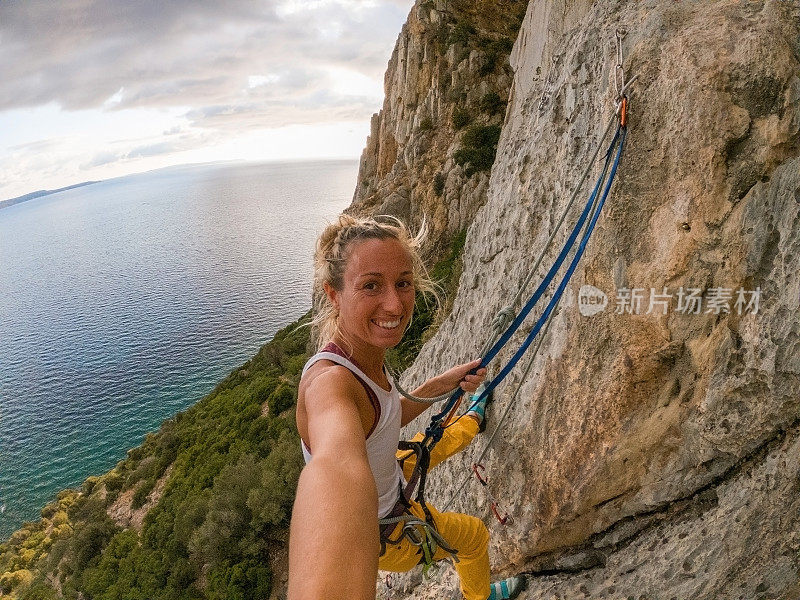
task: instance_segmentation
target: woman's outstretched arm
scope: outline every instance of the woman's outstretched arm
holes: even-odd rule
[[[377,518],[378,503],[375,482],[368,463],[363,426],[353,396],[359,389],[353,390],[345,378],[333,370],[318,375],[309,385],[304,396],[308,419],[308,434],[313,457],[301,473],[291,520],[289,558],[289,600],[374,600],[379,549]]]

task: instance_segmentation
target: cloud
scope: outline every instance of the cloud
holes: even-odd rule
[[[82,171],[119,162],[172,154],[201,147],[212,141],[220,141],[225,139],[226,135],[203,133],[205,132],[186,132],[178,128],[165,140],[153,140],[136,146],[129,150],[122,149],[116,150],[105,149],[97,153],[90,159],[79,166]],[[120,147],[126,144],[124,140],[117,143]]]
[[[98,109],[109,110],[186,106],[200,111],[218,106],[241,107],[231,113],[252,114],[254,102],[274,112],[270,122],[290,123],[296,112],[292,104],[330,101],[334,109],[340,108],[343,96],[323,93],[330,84],[326,69],[347,69],[376,80],[384,71],[396,33],[412,1],[320,0],[290,0],[258,2],[251,0],[171,0],[167,2],[131,2],[127,0],[75,0],[55,1],[0,2],[0,35],[4,55],[0,65],[0,110],[56,103],[66,110]],[[354,114],[361,115],[362,97],[353,99]],[[376,109],[381,98],[372,98],[372,110]]]
[[[276,140],[295,125],[313,140],[312,130],[352,122],[366,123],[381,104],[383,75],[398,33],[414,0],[172,0],[165,2],[118,0],[0,0],[0,82],[0,121],[7,146],[0,145],[0,193],[10,196],[45,187],[61,187],[88,177],[98,178],[199,156],[218,158],[215,149],[246,157],[242,148],[259,157],[264,154],[258,140]],[[315,143],[308,143],[309,154],[317,150]]]
[[[102,151],[94,156],[92,159],[80,165],[80,169],[87,170],[92,168],[109,164],[116,162],[121,159],[120,154],[108,151]]]

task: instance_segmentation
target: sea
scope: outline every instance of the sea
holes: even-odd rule
[[[128,176],[71,189],[0,209],[0,540],[4,540],[24,522],[38,519],[41,508],[62,489],[79,486],[86,477],[108,471],[163,421],[198,401],[232,370],[252,356],[280,329],[310,309],[313,246],[317,235],[350,203],[357,177],[357,160],[273,163],[229,163],[182,166]]]

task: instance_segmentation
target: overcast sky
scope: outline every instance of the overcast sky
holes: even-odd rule
[[[395,40],[414,0],[4,0],[0,2],[0,200],[43,188],[48,189],[181,163],[239,159],[256,160],[359,156],[368,135],[369,118],[382,104],[384,74]]]

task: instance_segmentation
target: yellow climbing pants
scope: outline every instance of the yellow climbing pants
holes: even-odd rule
[[[426,501],[438,532],[450,546],[458,551],[455,567],[460,579],[461,591],[466,600],[486,600],[490,594],[490,572],[488,551],[489,533],[483,521],[473,516],[450,512],[441,513]],[[465,415],[444,430],[443,436],[431,453],[430,469],[468,446],[480,428],[475,420]],[[386,544],[386,551],[379,559],[379,570],[402,572],[410,570],[420,562],[422,551],[403,536],[399,544]],[[409,479],[416,463],[416,457],[412,451],[398,451],[397,456],[402,462],[405,478]],[[417,502],[412,501],[410,511],[421,520],[425,520],[424,510]],[[451,556],[439,547],[432,558],[438,561]],[[390,538],[395,540],[402,532],[402,523],[398,523]],[[411,441],[421,441],[424,436],[419,432]]]

